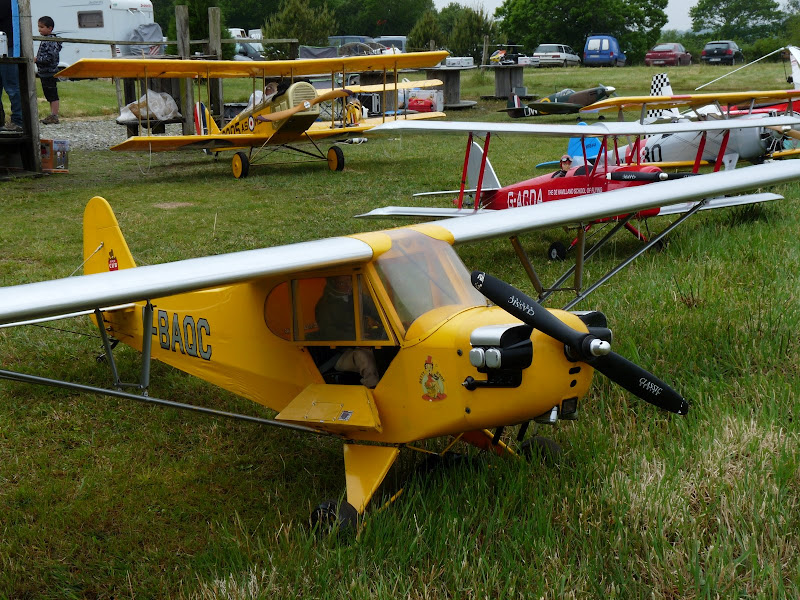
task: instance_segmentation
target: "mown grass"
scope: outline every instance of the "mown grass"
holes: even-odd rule
[[[322,499],[340,497],[344,482],[340,443],[54,389],[0,384],[0,598],[288,598],[735,598],[791,598],[800,595],[799,352],[797,347],[800,183],[780,187],[787,200],[749,210],[714,211],[696,216],[674,233],[666,251],[644,255],[578,307],[603,309],[614,328],[616,349],[674,385],[693,401],[687,418],[672,417],[642,403],[598,375],[578,421],[538,431],[557,440],[567,451],[560,465],[479,457],[472,463],[424,476],[405,458],[389,482],[407,487],[397,502],[384,511],[372,510],[358,540],[316,539],[305,526],[309,512]],[[254,168],[249,179],[233,181],[228,162],[189,153],[146,156],[72,151],[69,174],[2,183],[3,218],[0,230],[0,285],[69,276],[81,263],[81,210],[91,195],[101,194],[111,202],[138,263],[148,264],[380,228],[386,224],[349,218],[377,205],[409,203],[411,192],[456,186],[464,154],[462,137],[376,138],[361,146],[345,146],[347,169],[335,175],[317,165]],[[80,320],[0,331],[0,363],[3,367],[100,385],[110,382],[106,367],[95,362],[101,346],[88,323]],[[152,395],[262,416],[268,412],[161,364],[154,364]],[[536,163],[560,154],[562,142],[498,136],[492,140],[492,161],[503,183],[531,176]],[[467,267],[487,270],[532,293],[507,240],[459,247]],[[540,260],[550,242],[570,235],[557,229],[523,237],[543,276],[553,277],[560,267]],[[634,240],[622,237],[589,265],[595,275],[635,248]],[[602,77],[626,74],[629,70],[568,69],[541,73],[553,77]],[[137,377],[138,355],[121,347],[117,352],[125,378]],[[498,118],[493,101],[457,117]]]

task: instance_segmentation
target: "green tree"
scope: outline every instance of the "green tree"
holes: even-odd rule
[[[218,6],[218,0],[181,0],[180,4],[186,4],[188,9],[190,39],[207,39],[209,34],[209,25],[208,8]],[[177,31],[174,11],[174,7],[167,31],[167,39],[172,40],[177,40]],[[232,43],[222,44],[222,59],[229,59],[233,57],[235,48]],[[221,38],[230,40],[231,36],[228,31],[225,19],[225,12],[221,8]],[[176,46],[168,46],[167,53],[177,53]],[[196,47],[191,47],[192,52],[201,50]]]
[[[577,1],[565,3],[561,0],[506,0],[496,12],[497,17],[501,18],[500,29],[510,41],[523,45],[529,52],[541,43],[566,43],[581,52],[587,35],[593,33],[605,33],[616,36],[631,63],[641,60],[646,50],[656,42],[667,19],[665,11],[667,0],[607,0]]]
[[[273,39],[286,38],[295,38],[299,40],[300,44],[316,46],[327,45],[327,39],[336,29],[336,23],[333,13],[324,5],[320,8],[314,8],[305,0],[284,0],[279,11],[267,19],[264,25],[264,37]]]
[[[713,37],[724,39],[732,39],[746,43],[766,37],[780,28],[784,19],[776,0],[761,0],[757,2],[750,0],[698,0],[697,4],[688,11],[692,21],[693,30],[698,31],[706,29],[711,30]]]
[[[280,0],[222,0],[218,3],[223,9],[225,13],[227,22],[230,27],[238,27],[246,30],[260,28],[269,16],[277,13],[280,7]]]
[[[484,36],[488,35],[491,41],[494,37],[495,33],[494,21],[482,7],[477,10],[466,7],[456,18],[447,41],[450,52],[456,56],[472,56],[477,65],[481,63]]]
[[[408,35],[408,47],[412,50],[430,50],[429,46],[430,40],[433,40],[436,48],[444,47],[445,41],[439,22],[439,20],[435,11],[427,11],[418,20]]]
[[[427,11],[434,10],[433,0],[331,0],[331,6],[338,24],[337,35],[363,35],[375,37],[382,35],[408,35],[415,24]]]

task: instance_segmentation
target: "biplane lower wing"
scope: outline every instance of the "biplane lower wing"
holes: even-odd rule
[[[209,150],[213,152],[232,151],[267,145],[279,145],[287,142],[277,135],[233,134],[216,133],[207,135],[194,135],[166,136],[162,135],[144,136],[134,136],[110,148],[114,151],[133,151],[160,152],[186,150]],[[365,132],[392,120],[379,117],[365,118],[355,125],[343,127],[336,124],[332,125],[330,121],[316,121],[305,131],[305,136],[314,140]],[[412,121],[445,117],[445,113],[438,112],[405,114],[399,119]],[[295,134],[294,141],[300,141]]]

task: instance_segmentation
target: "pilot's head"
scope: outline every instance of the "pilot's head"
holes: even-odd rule
[[[560,161],[560,165],[562,169],[563,170],[567,170],[571,167],[572,161],[572,160],[570,156],[565,154],[561,157]]]

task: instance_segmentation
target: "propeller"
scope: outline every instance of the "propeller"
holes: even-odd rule
[[[591,334],[573,329],[535,301],[512,286],[484,272],[473,271],[471,277],[472,285],[490,300],[511,314],[534,328],[564,344],[567,355],[570,359],[585,362],[625,389],[645,401],[658,407],[677,414],[686,415],[690,406],[682,396],[667,384],[644,369],[612,351],[609,343]]]
[[[314,105],[326,101],[341,97],[350,96],[354,94],[345,88],[339,90],[333,90],[320,95],[313,99],[304,101],[291,108],[265,115],[259,115],[258,120],[263,121],[277,121],[285,119],[301,111],[310,109]]]

